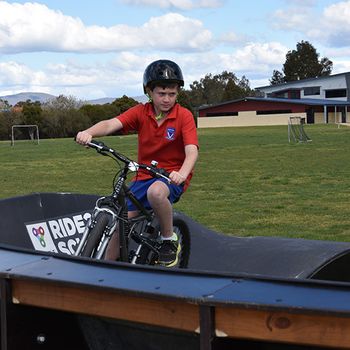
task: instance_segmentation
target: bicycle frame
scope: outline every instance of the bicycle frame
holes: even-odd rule
[[[92,141],[87,145],[94,148],[100,153],[104,155],[107,153],[111,154],[114,158],[123,162],[124,164],[114,185],[112,195],[99,198],[97,201],[90,220],[85,229],[83,235],[76,251],[75,255],[80,256],[90,232],[96,224],[96,220],[99,213],[107,213],[109,220],[104,230],[94,257],[102,260],[109,242],[118,225],[119,225],[119,238],[121,247],[120,250],[121,254],[120,259],[123,261],[129,261],[127,242],[130,238],[139,244],[131,259],[131,263],[136,263],[137,258],[143,245],[146,245],[149,250],[157,251],[154,247],[154,241],[146,237],[142,236],[142,233],[136,231],[135,226],[142,222],[146,222],[147,229],[152,225],[154,217],[152,211],[147,210],[135,197],[125,183],[129,172],[141,169],[145,169],[155,176],[164,178],[170,182],[168,175],[163,169],[157,168],[155,163],[152,162],[152,166],[142,165],[138,164],[122,155],[107,147],[103,143],[99,143]],[[137,217],[130,219],[127,216],[127,209],[124,204],[126,198],[130,199],[140,213]]]

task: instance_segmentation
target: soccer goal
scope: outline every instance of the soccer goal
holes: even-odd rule
[[[14,125],[12,126],[11,139],[11,145],[14,146],[16,133],[16,129],[18,132],[18,129],[27,129],[29,138],[33,141],[36,142],[39,146],[39,129],[37,125]]]
[[[289,143],[292,142],[307,142],[311,141],[311,140],[306,133],[304,129],[305,119],[306,118],[298,117],[289,117],[288,124],[288,137]]]

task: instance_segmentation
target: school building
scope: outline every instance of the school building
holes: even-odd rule
[[[260,97],[248,97],[213,105],[201,106],[198,112],[198,128],[209,127],[246,126],[271,125],[287,125],[290,116],[296,116],[304,118],[305,122],[309,124],[318,123],[350,123],[350,72],[346,72],[329,76],[295,81],[281,84],[259,87],[255,89]]]

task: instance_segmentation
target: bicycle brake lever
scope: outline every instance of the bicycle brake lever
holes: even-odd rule
[[[110,152],[111,150],[101,141],[92,140],[88,143],[87,144],[88,146],[96,149],[97,152],[103,155],[106,155],[102,152]]]
[[[98,141],[93,139],[88,143],[88,145],[92,145],[93,147],[97,147],[101,149],[103,148],[107,148],[103,142],[102,141]]]

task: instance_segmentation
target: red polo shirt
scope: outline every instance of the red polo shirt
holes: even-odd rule
[[[159,127],[154,117],[155,114],[151,103],[146,103],[145,105],[141,104],[131,108],[117,117],[123,125],[123,132],[136,131],[138,134],[138,162],[142,164],[150,164],[152,160],[156,160],[159,167],[166,169],[168,172],[177,171],[181,168],[185,158],[185,146],[192,144],[198,146],[198,141],[195,123],[192,113],[187,109],[176,103],[162,124]],[[137,179],[142,180],[150,178],[149,174],[139,172]],[[192,173],[187,178],[184,189],[188,188]]]

